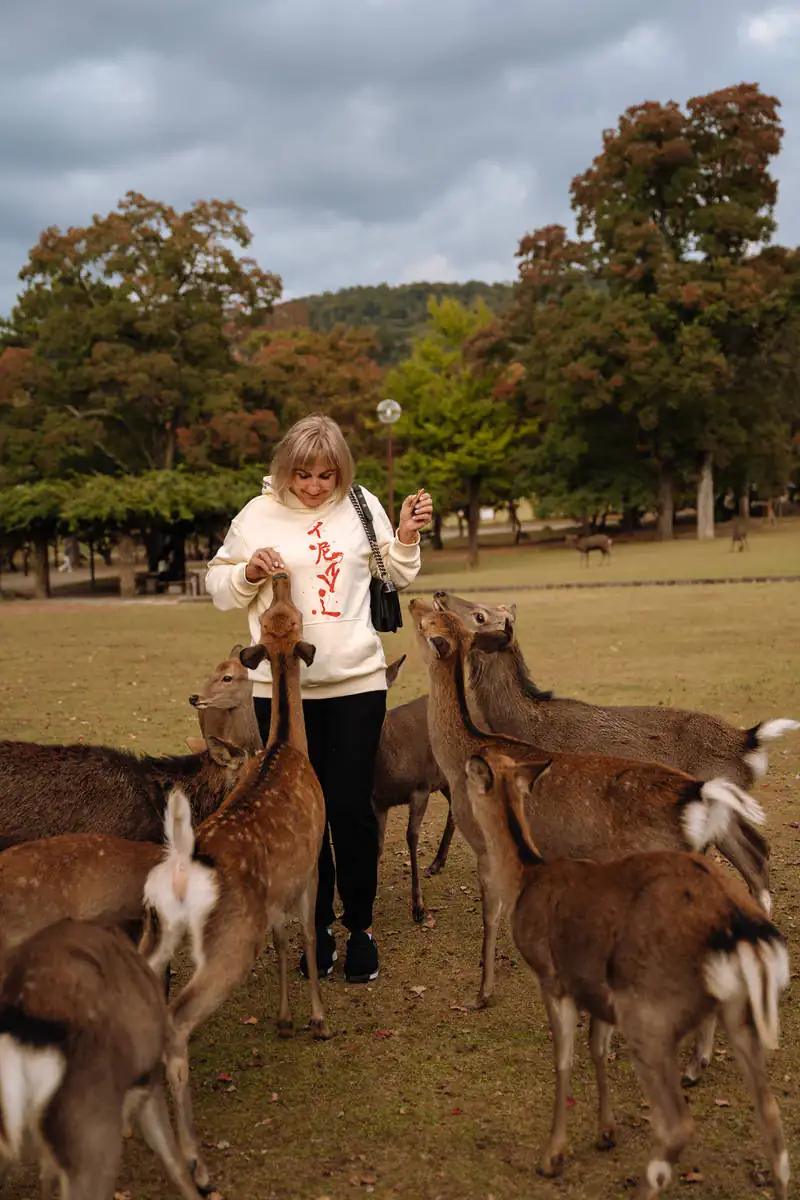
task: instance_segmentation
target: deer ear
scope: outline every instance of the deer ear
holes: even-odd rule
[[[239,659],[241,653],[244,648],[242,645],[237,643],[230,652],[228,656],[229,659]]]
[[[446,638],[439,636],[430,636],[427,640],[436,658],[440,660],[447,657],[451,649],[450,645]]]
[[[296,645],[294,651],[295,656],[310,667],[314,661],[316,652],[316,648],[313,644],[303,641],[299,641]]]
[[[507,619],[503,630],[479,630],[474,634],[472,643],[473,647],[487,653],[492,653],[507,648],[511,640],[512,634],[510,623]]]
[[[257,644],[241,650],[239,654],[239,661],[248,669],[255,669],[263,660],[266,654],[265,646]]]
[[[241,748],[221,738],[211,735],[207,740],[209,755],[219,765],[237,767],[241,766],[247,757],[246,752]]]
[[[407,656],[405,654],[386,667],[386,679],[387,689],[392,687],[396,680],[406,660]]]
[[[509,605],[498,605],[498,611],[507,614],[507,619],[506,626],[510,622],[512,629],[512,631],[516,621],[516,603]]]
[[[200,754],[206,751],[208,747],[206,740],[201,737],[190,736],[186,738],[186,744],[192,754]]]
[[[552,759],[540,762],[532,763],[518,769],[514,775],[514,781],[519,791],[524,794],[528,794],[532,793],[535,783],[540,776],[551,764]]]
[[[489,763],[480,755],[474,755],[467,761],[466,768],[467,778],[482,794],[488,794],[492,789],[494,782],[494,777]]]

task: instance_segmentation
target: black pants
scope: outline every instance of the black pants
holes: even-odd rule
[[[326,805],[327,823],[319,863],[319,884],[316,908],[316,925],[328,927],[334,920],[334,889],[337,884],[343,907],[342,923],[351,932],[371,927],[377,884],[378,856],[378,827],[371,803],[375,759],[386,708],[386,691],[380,690],[333,698],[303,701],[303,707],[310,760],[322,787]],[[271,700],[256,696],[254,703],[260,731],[265,743],[269,731]]]

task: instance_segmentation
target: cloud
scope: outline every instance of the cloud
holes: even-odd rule
[[[525,231],[551,221],[569,221],[569,181],[600,150],[601,134],[627,106],[649,99],[686,98],[743,80],[756,81],[783,100],[787,135],[780,161],[779,237],[800,242],[800,75],[794,68],[800,29],[797,6],[772,6],[752,0],[663,0],[656,10],[635,0],[560,0],[556,5],[511,0],[341,0],[175,0],[110,6],[106,0],[32,0],[5,13],[0,53],[0,311],[8,311],[17,289],[16,274],[43,226],[87,223],[93,213],[109,211],[129,188],[182,207],[199,198],[233,198],[247,209],[257,257],[264,267],[281,273],[288,296],[380,280],[513,278],[515,245]]]

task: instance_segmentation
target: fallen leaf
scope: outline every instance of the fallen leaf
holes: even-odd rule
[[[567,1098],[567,1107],[570,1108],[575,1106],[576,1102],[573,1097],[569,1096]]]
[[[715,1098],[714,1102],[716,1106],[721,1108],[730,1107],[730,1103],[727,1099],[721,1098]]]
[[[375,1031],[375,1037],[381,1039],[393,1037],[396,1031],[389,1029],[379,1029]]]
[[[462,1115],[462,1110],[457,1107],[450,1110],[450,1115],[457,1116]]]
[[[217,1080],[221,1082],[232,1082],[232,1077],[229,1073],[225,1072],[220,1072],[217,1077]]]
[[[456,1003],[452,1003],[449,1009],[463,1013],[467,1013],[469,1011],[467,1007]]]
[[[278,1102],[279,1098],[279,1094],[276,1092],[272,1092],[271,1095],[271,1101],[274,1102]]]
[[[416,995],[417,997],[421,998],[427,990],[427,987],[424,985],[415,985],[410,987],[410,991]]]
[[[256,1025],[258,1022],[258,1018],[255,1016],[250,1016],[250,1017],[243,1019],[242,1023],[246,1025]]]
[[[230,1148],[230,1142],[226,1140],[222,1140],[216,1144],[216,1149],[221,1150],[226,1150]]]
[[[360,1183],[363,1185],[373,1185],[377,1182],[376,1177],[370,1175],[360,1176]]]
[[[703,1182],[704,1178],[703,1174],[699,1171],[695,1170],[691,1170],[686,1172],[680,1176],[682,1182],[687,1183],[696,1183]]]
[[[423,923],[423,927],[430,929],[434,929],[436,925],[435,918],[430,914]]]

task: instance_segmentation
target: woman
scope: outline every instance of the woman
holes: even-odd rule
[[[349,931],[344,972],[348,982],[368,982],[379,974],[378,947],[372,935],[373,905],[377,888],[378,828],[370,801],[375,759],[386,708],[385,660],[382,645],[370,619],[370,580],[377,572],[364,529],[349,496],[354,474],[353,460],[340,427],[329,417],[314,415],[295,423],[278,445],[261,495],[249,502],[233,520],[222,548],[209,565],[205,584],[218,609],[247,608],[253,642],[258,641],[260,613],[270,604],[272,573],[285,567],[291,573],[293,598],[303,615],[305,634],[317,649],[312,667],[302,669],[303,704],[310,758],[325,795],[328,823],[319,862],[319,885],[316,914],[319,973],[330,976],[337,954],[333,932],[335,884],[343,905],[342,923]],[[404,499],[396,535],[378,499],[364,491],[384,563],[396,586],[403,589],[415,579],[420,567],[419,530],[431,519],[432,498],[425,492]],[[271,676],[266,659],[253,673],[256,714],[265,741],[269,727]]]

